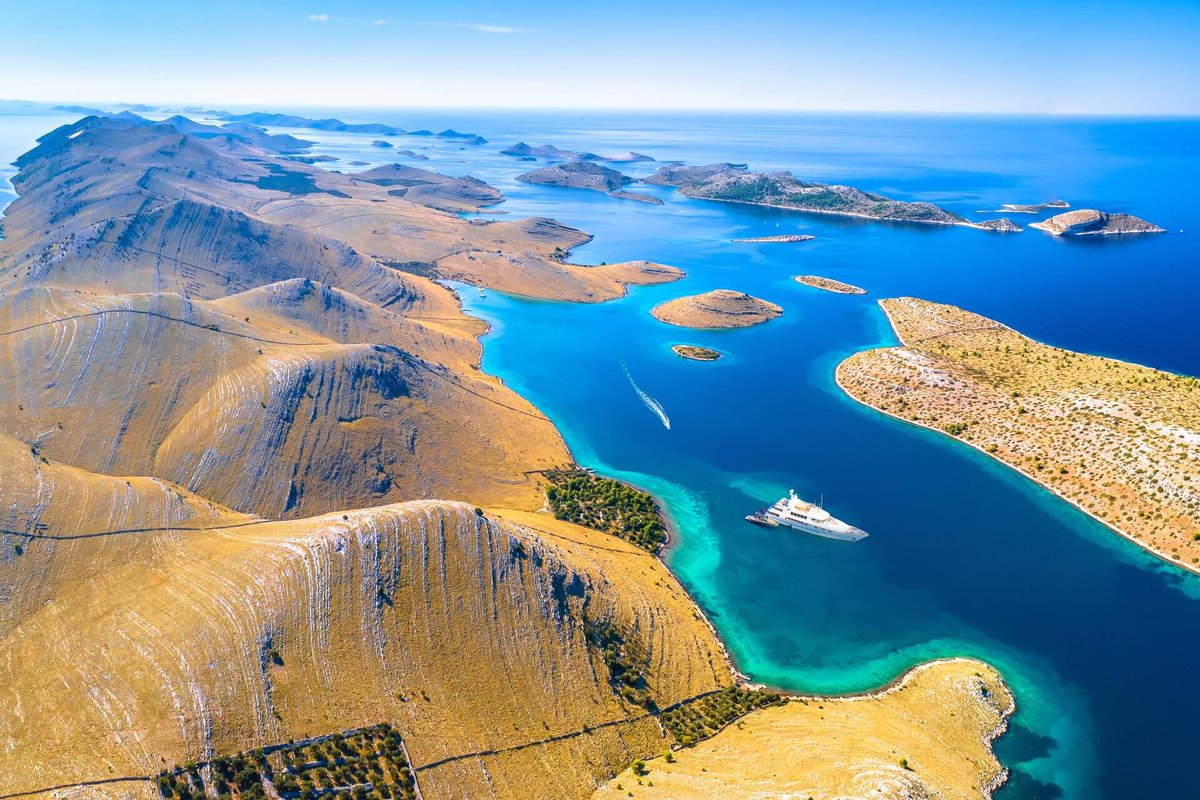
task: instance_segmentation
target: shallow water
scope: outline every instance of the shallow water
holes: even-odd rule
[[[848,399],[831,381],[834,365],[856,350],[894,341],[875,300],[908,294],[961,305],[1049,343],[1197,375],[1200,371],[1195,305],[1200,288],[1200,247],[1193,243],[1197,212],[1188,197],[1200,176],[1200,121],[853,116],[624,116],[397,112],[342,113],[347,118],[478,132],[493,141],[476,148],[416,136],[395,139],[396,147],[429,154],[418,166],[484,178],[510,196],[496,211],[553,216],[597,235],[573,257],[588,263],[646,258],[680,266],[688,278],[672,285],[636,288],[623,300],[594,306],[537,302],[462,287],[464,303],[495,326],[485,341],[484,365],[551,415],[580,462],[647,488],[662,499],[680,534],[666,558],[713,619],[741,670],[757,681],[802,691],[849,692],[879,686],[917,662],[946,655],[976,655],[1000,667],[1016,692],[1020,711],[996,751],[1015,774],[1001,798],[1195,796],[1191,759],[1200,711],[1200,579],[1159,562],[1024,478],[955,440],[884,417]],[[749,162],[753,168],[789,168],[805,179],[845,182],[905,199],[929,200],[978,219],[976,210],[1063,197],[1075,206],[1136,213],[1171,230],[1167,235],[1123,241],[1063,241],[1032,231],[1006,237],[974,230],[880,224],[689,200],[662,188],[647,188],[667,201],[661,208],[512,180],[531,165],[497,153],[519,139],[600,152],[634,149],[665,160]],[[721,287],[745,290],[784,306],[782,319],[748,330],[700,333],[664,326],[646,312],[662,300]],[[824,501],[834,514],[872,533],[854,546],[746,525],[741,517],[790,489]],[[389,159],[364,136],[296,131],[343,161]],[[822,274],[869,289],[867,297],[835,295],[800,286],[791,275]],[[712,365],[681,360],[668,347],[681,342],[713,347],[727,356]],[[730,238],[802,231],[818,238],[799,244],[734,244]],[[669,430],[630,386],[622,365],[670,419]],[[0,139],[6,149],[26,135],[24,128]],[[654,164],[614,165],[644,175]],[[1012,215],[1023,226],[1039,217]]]

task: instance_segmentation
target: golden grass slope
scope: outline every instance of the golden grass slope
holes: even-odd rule
[[[1196,379],[1119,361],[1054,348],[1032,340],[1003,325],[955,307],[909,298],[880,301],[904,346],[867,351],[850,357],[837,368],[838,383],[855,399],[903,419],[954,435],[1012,466],[1158,556],[1195,571],[1200,563],[1200,386]]]
[[[573,541],[543,538],[533,529],[480,517],[467,505],[424,501],[295,521],[243,523],[207,530],[153,531],[65,541],[32,539],[21,556],[11,556],[11,537],[5,537],[4,582],[18,587],[3,640],[0,768],[4,788],[13,791],[114,775],[148,774],[173,763],[390,719],[401,729],[417,766],[450,760],[420,773],[425,796],[582,796],[596,776],[662,745],[658,725],[611,690],[603,662],[583,638],[582,617],[611,618],[651,653],[650,682],[654,697],[663,705],[729,681],[718,646],[670,576],[650,556],[594,532],[574,528]],[[606,724],[613,728],[560,741],[558,763],[469,755],[533,742]],[[282,655],[280,667],[266,658],[271,647]],[[32,579],[49,590],[34,591],[24,585]]]
[[[3,309],[0,335],[0,430],[29,442],[50,457],[100,473],[153,475],[179,484],[237,510],[271,517],[298,516],[422,497],[468,498],[479,504],[505,503],[536,508],[541,498],[526,472],[565,463],[569,457],[552,425],[533,406],[477,370],[464,368],[468,355],[444,334],[354,303],[348,296],[300,282],[214,303],[169,294],[99,296],[53,289],[27,289]],[[325,326],[324,332],[350,341],[328,338],[302,324],[309,318]],[[435,357],[448,350],[450,366],[412,354],[423,352]],[[330,315],[310,314],[305,305],[328,303]],[[273,303],[271,315],[260,310],[268,296]],[[358,333],[372,333],[373,339],[353,341]]]
[[[990,743],[1003,730],[1013,709],[1013,698],[996,672],[978,661],[937,661],[912,670],[896,687],[874,695],[845,698],[808,698],[756,711],[703,743],[674,752],[672,763],[660,757],[647,762],[648,774],[639,776],[627,769],[595,793],[592,800],[627,798],[698,800],[717,797],[729,800],[787,797],[838,800],[845,798],[972,800],[987,799],[1006,774],[991,752]]]
[[[539,218],[489,222],[469,219],[425,205],[431,198],[396,196],[394,188],[278,157],[266,151],[238,143],[222,145],[188,136],[168,125],[142,125],[93,116],[43,136],[38,147],[18,159],[19,172],[12,183],[21,196],[5,210],[5,241],[0,244],[0,291],[56,281],[54,273],[64,274],[58,285],[134,292],[121,262],[135,260],[138,291],[174,291],[213,298],[289,277],[306,277],[354,292],[374,302],[392,303],[408,283],[428,289],[430,281],[401,276],[373,262],[433,264],[461,252],[506,253],[529,261],[526,271],[507,269],[505,260],[483,262],[474,282],[530,296],[570,300],[595,300],[593,283],[605,286],[608,296],[620,296],[613,284],[662,281],[663,269],[602,270],[593,277],[586,267],[570,265],[566,272],[582,270],[587,278],[570,287],[557,279],[562,255],[591,236],[550,219]],[[90,279],[80,264],[46,265],[63,260],[84,263],[102,272]],[[146,283],[145,273],[164,273],[159,284]],[[294,270],[284,275],[270,269],[282,261]],[[114,254],[122,257],[113,267],[105,266]],[[309,255],[322,246],[336,252]],[[165,240],[157,234],[163,226],[170,233]]]

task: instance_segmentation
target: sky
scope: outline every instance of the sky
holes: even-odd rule
[[[943,2],[729,0],[610,0],[605,4],[539,0],[520,2],[369,0],[154,0],[0,0],[0,98],[82,103],[206,104],[233,107],[448,107],[841,110],[959,113],[1200,114],[1200,0]]]

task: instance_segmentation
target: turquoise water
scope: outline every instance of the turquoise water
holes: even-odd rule
[[[682,267],[688,276],[677,284],[636,288],[622,300],[596,306],[539,302],[461,288],[466,306],[492,323],[483,365],[551,415],[579,462],[647,488],[662,499],[679,533],[666,559],[712,618],[741,670],[754,679],[787,689],[839,693],[877,687],[913,664],[938,656],[973,655],[997,665],[1015,689],[1020,710],[996,751],[1015,774],[1000,798],[1196,797],[1191,762],[1200,710],[1200,579],[1161,563],[1017,474],[957,442],[885,417],[847,399],[832,382],[833,367],[852,351],[893,341],[875,299],[906,294],[962,305],[1052,344],[1200,374],[1196,303],[1200,290],[1200,246],[1195,244],[1196,212],[1189,198],[1200,175],[1198,121],[1005,118],[798,116],[493,115],[399,112],[343,115],[413,127],[452,127],[484,134],[492,143],[471,149],[412,136],[395,143],[430,155],[421,166],[488,179],[510,197],[497,211],[553,216],[597,235],[573,257],[587,263],[645,257]],[[585,191],[527,186],[512,179],[530,166],[497,153],[518,139],[603,152],[632,149],[693,164],[725,159],[936,203],[977,218],[976,210],[1063,197],[1074,205],[1135,213],[1169,228],[1171,234],[1128,241],[1071,242],[1030,231],[1005,237],[971,230],[888,225],[694,201],[657,188],[663,207],[618,201]],[[691,332],[662,325],[646,312],[664,299],[720,287],[745,290],[783,305],[784,317],[761,327],[731,332]],[[823,499],[832,512],[872,533],[855,546],[752,527],[741,516],[790,489]],[[342,161],[387,159],[362,136],[304,133]],[[868,297],[833,295],[797,285],[791,275],[822,274],[870,289]],[[668,348],[679,341],[714,347],[728,356],[713,365],[680,360]],[[730,238],[800,231],[818,237],[801,245],[734,244]],[[670,416],[670,430],[638,400],[621,364]],[[641,175],[654,165],[624,166]]]

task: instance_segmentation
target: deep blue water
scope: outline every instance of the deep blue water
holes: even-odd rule
[[[1200,178],[1200,121],[813,115],[699,116],[499,114],[397,111],[347,115],[410,127],[455,128],[484,134],[492,143],[468,148],[413,136],[395,143],[430,155],[420,166],[482,177],[510,196],[498,212],[550,215],[597,235],[572,257],[587,263],[646,257],[683,268],[688,277],[671,285],[635,288],[624,300],[589,306],[524,300],[462,287],[464,303],[493,324],[483,363],[554,418],[579,462],[646,487],[662,498],[680,534],[667,561],[717,624],[740,669],[756,680],[802,691],[848,692],[880,685],[915,663],[942,655],[975,655],[999,666],[1016,692],[1020,710],[996,751],[1015,774],[1000,798],[1194,797],[1195,725],[1200,718],[1200,579],[1159,562],[1017,474],[953,440],[882,416],[847,399],[831,381],[834,365],[855,350],[893,341],[875,300],[905,294],[964,306],[1052,344],[1200,375],[1196,299],[1200,294],[1200,221],[1189,197]],[[518,139],[602,152],[632,149],[693,164],[725,159],[939,204],[969,216],[1004,203],[1067,199],[1074,206],[1133,212],[1169,229],[1168,235],[1119,241],[1062,241],[1032,230],[1006,237],[972,230],[890,225],[693,201],[658,188],[664,207],[615,200],[587,191],[527,186],[512,179],[530,166],[497,153]],[[782,319],[754,329],[695,333],[662,325],[646,312],[662,300],[719,287],[748,291],[784,306]],[[824,501],[833,513],[871,532],[869,540],[850,545],[751,527],[741,517],[791,488]],[[377,163],[388,158],[362,136],[303,133],[322,140],[318,152]],[[792,275],[822,274],[870,289],[867,297],[833,295],[797,285]],[[668,350],[677,341],[712,346],[728,355],[715,365],[683,361]],[[803,244],[734,244],[730,238],[802,231],[818,237]],[[621,362],[672,419],[670,431],[639,401],[622,372]],[[25,129],[0,138],[6,157]],[[644,175],[653,164],[623,167]]]

